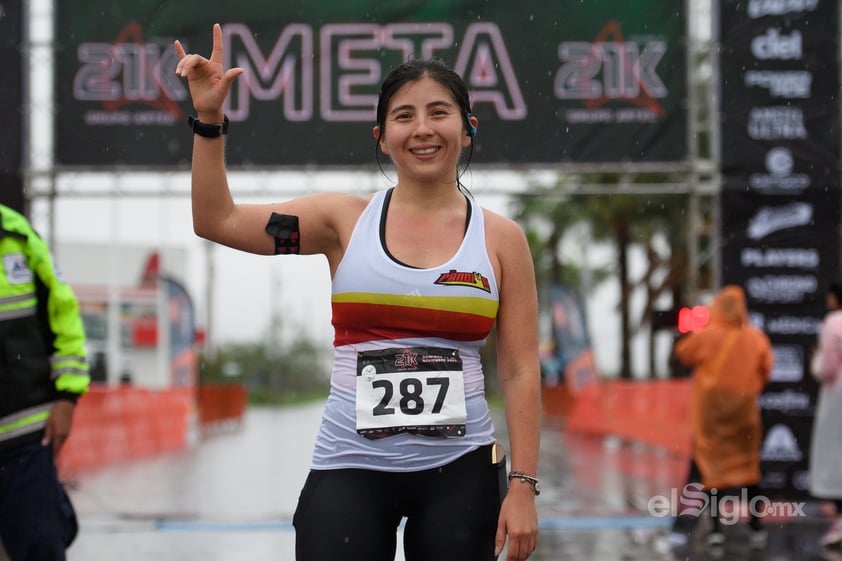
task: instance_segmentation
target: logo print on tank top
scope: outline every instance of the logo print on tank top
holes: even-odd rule
[[[484,291],[490,293],[491,291],[488,279],[479,272],[460,272],[452,269],[446,273],[442,273],[434,283],[438,285],[463,286],[476,288]]]

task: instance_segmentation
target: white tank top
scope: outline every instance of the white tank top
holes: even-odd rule
[[[378,191],[360,215],[332,283],[332,321],[335,333],[331,387],[316,440],[311,468],[316,469],[360,468],[387,471],[414,471],[434,468],[448,463],[478,447],[494,441],[494,428],[484,392],[484,377],[478,354],[495,321],[499,302],[497,284],[486,248],[482,208],[469,199],[469,217],[463,241],[455,255],[440,267],[424,269],[403,265],[388,254],[382,233],[391,190]]]

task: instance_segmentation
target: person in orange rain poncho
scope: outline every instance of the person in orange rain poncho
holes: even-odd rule
[[[714,529],[706,541],[713,546],[724,541],[720,525],[722,513],[717,511],[713,498],[734,490],[746,489],[746,497],[753,499],[757,494],[757,485],[761,479],[760,452],[762,437],[761,417],[757,399],[770,378],[773,362],[772,344],[763,332],[749,324],[744,291],[739,286],[729,285],[721,289],[712,302],[710,322],[701,330],[676,343],[675,352],[680,361],[693,369],[693,394],[691,412],[694,459],[701,475],[701,482],[708,494]],[[762,529],[759,512],[751,508],[752,542],[758,545],[765,544],[765,533]]]

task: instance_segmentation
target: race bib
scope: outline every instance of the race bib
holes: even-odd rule
[[[357,433],[369,439],[377,439],[405,432],[427,436],[444,437],[460,437],[465,435],[467,418],[462,363],[458,350],[452,349],[420,347],[358,352],[357,359],[356,403]]]

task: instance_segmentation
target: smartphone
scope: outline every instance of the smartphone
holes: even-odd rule
[[[495,442],[491,448],[491,462],[497,469],[500,503],[502,504],[507,492],[508,487],[507,466],[506,452],[504,447],[499,442]]]

